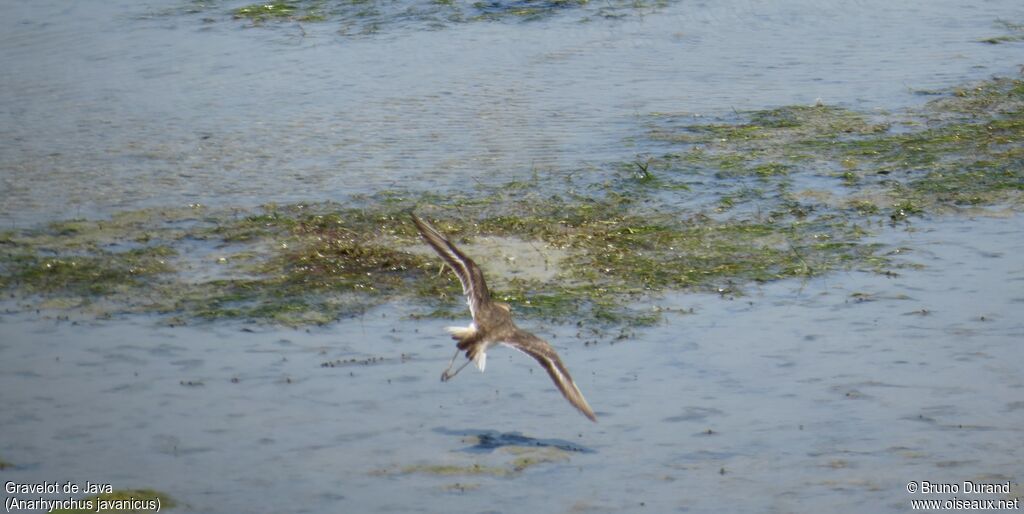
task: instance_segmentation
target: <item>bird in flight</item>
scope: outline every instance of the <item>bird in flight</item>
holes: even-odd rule
[[[512,322],[510,305],[491,300],[483,274],[479,267],[431,225],[415,215],[411,214],[413,221],[423,238],[453,270],[461,283],[473,319],[468,327],[449,327],[448,331],[457,342],[457,349],[441,379],[446,382],[473,361],[482,373],[486,365],[486,353],[490,348],[502,344],[520,351],[534,358],[546,371],[564,397],[586,417],[595,422],[596,417],[556,352],[547,342],[531,333],[520,329]],[[452,373],[451,371],[457,357],[463,350],[468,360]]]

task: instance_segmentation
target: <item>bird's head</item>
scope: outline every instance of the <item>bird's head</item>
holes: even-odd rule
[[[506,303],[500,302],[495,302],[496,305],[506,311],[510,313],[512,309],[510,305]]]

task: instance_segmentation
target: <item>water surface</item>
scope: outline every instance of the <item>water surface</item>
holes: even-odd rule
[[[670,293],[656,302],[691,314],[669,314],[659,326],[596,337],[572,324],[523,323],[555,344],[601,420],[593,425],[570,408],[533,363],[518,353],[495,349],[485,375],[468,370],[448,384],[437,380],[452,351],[442,320],[409,320],[411,306],[398,302],[325,327],[298,330],[236,323],[166,327],[146,315],[97,320],[86,313],[45,310],[0,315],[0,458],[14,466],[0,471],[4,481],[87,481],[160,489],[196,512],[590,511],[715,512],[907,512],[906,482],[1019,481],[1024,410],[1022,292],[1024,239],[1019,215],[916,219],[907,227],[878,229],[878,242],[911,251],[897,258],[925,266],[894,277],[850,272],[753,288],[745,298]],[[0,222],[16,228],[77,216],[102,216],[125,209],[198,203],[229,207],[275,202],[336,199],[396,187],[458,190],[538,173],[596,173],[647,149],[638,139],[649,113],[668,112],[720,116],[739,110],[821,101],[865,110],[906,108],[928,100],[919,93],[1017,70],[1020,46],[977,43],[997,33],[995,19],[1024,19],[1019,2],[756,2],[675,3],[615,19],[590,19],[570,12],[539,20],[392,26],[373,36],[342,35],[337,23],[248,25],[221,10],[187,13],[179,2],[33,2],[17,3],[0,23]],[[508,463],[523,454],[536,460],[518,472]],[[506,475],[468,472],[476,466],[514,470]]]
[[[228,15],[242,1],[219,4],[197,13],[187,13],[187,2],[63,2],[46,0],[13,4],[0,22],[0,151],[0,222],[21,226],[44,220],[105,215],[117,210],[158,205],[256,205],[269,202],[343,200],[350,195],[397,187],[458,190],[538,173],[584,173],[646,150],[635,142],[649,113],[668,112],[715,116],[741,110],[820,102],[862,109],[900,109],[929,99],[916,93],[1017,71],[1019,45],[985,45],[978,40],[1004,33],[995,20],[1024,20],[1024,8],[1016,1],[818,2],[672,2],[659,9],[640,9],[615,19],[599,18],[600,2],[531,22],[508,20],[432,25],[396,23],[369,37],[344,36],[344,19],[317,23],[272,22],[258,28]]]
[[[733,512],[849,512],[870,504],[872,512],[907,512],[907,481],[1019,480],[1024,409],[1021,403],[1024,324],[1021,320],[1024,239],[1018,217],[927,222],[880,239],[892,248],[915,247],[901,259],[926,266],[895,277],[860,273],[838,274],[802,283],[778,282],[735,300],[712,295],[669,295],[659,303],[695,313],[669,315],[664,324],[619,339],[604,336],[591,346],[576,326],[524,323],[555,344],[600,419],[595,425],[573,411],[529,358],[506,349],[493,350],[485,375],[469,369],[447,384],[437,380],[452,351],[443,320],[408,320],[408,305],[386,306],[330,327],[298,331],[229,324],[155,329],[152,319],[67,320],[47,314],[7,315],[0,326],[0,388],[5,415],[0,423],[0,456],[18,466],[3,472],[4,479],[27,482],[76,480],[162,489],[199,512],[437,511],[592,512],[631,510],[717,512],[726,503]],[[437,472],[444,467],[503,466],[525,448],[569,448],[512,476]],[[511,446],[479,447],[480,436]]]

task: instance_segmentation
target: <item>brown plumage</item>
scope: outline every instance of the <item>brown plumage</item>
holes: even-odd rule
[[[596,422],[596,417],[556,352],[546,341],[515,326],[511,318],[510,308],[507,304],[492,301],[482,272],[478,266],[431,225],[412,214],[412,218],[424,240],[436,251],[453,270],[461,282],[473,320],[468,327],[453,327],[448,329],[457,342],[457,350],[448,367],[442,374],[442,381],[446,381],[453,377],[470,362],[475,363],[482,372],[485,368],[487,350],[499,344],[507,345],[532,357],[544,368],[564,397],[587,418]],[[467,362],[453,373],[449,373],[460,351],[465,351]]]

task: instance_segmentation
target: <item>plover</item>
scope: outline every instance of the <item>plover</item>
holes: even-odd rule
[[[595,415],[556,352],[547,342],[531,333],[520,329],[512,322],[510,305],[492,300],[482,272],[478,266],[430,224],[413,214],[412,219],[424,239],[454,271],[461,283],[473,319],[468,327],[449,327],[448,331],[457,342],[457,349],[448,366],[441,376],[442,381],[450,380],[471,362],[476,364],[482,373],[486,368],[486,351],[497,345],[502,344],[520,351],[534,358],[547,372],[563,396],[586,417],[596,422]],[[468,360],[452,373],[451,371],[457,357],[463,350]]]

